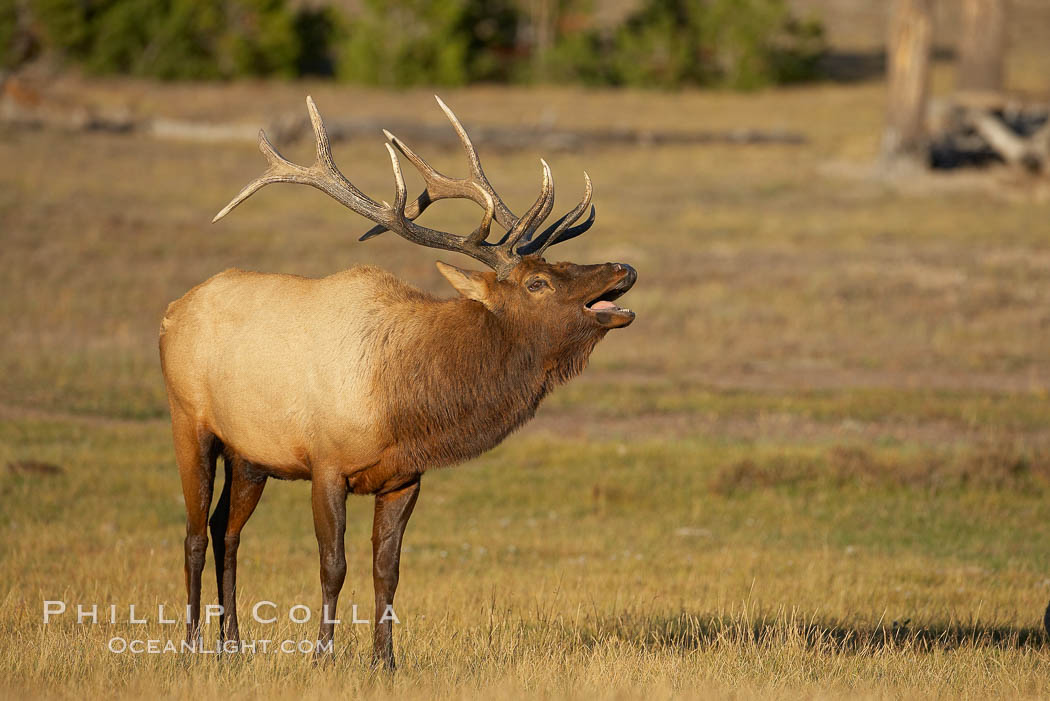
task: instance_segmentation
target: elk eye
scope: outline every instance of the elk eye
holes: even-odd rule
[[[543,288],[548,286],[547,282],[541,278],[537,278],[530,281],[527,285],[527,289],[531,292],[538,292]]]

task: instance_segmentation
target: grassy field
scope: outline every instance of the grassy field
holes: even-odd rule
[[[180,628],[156,623],[156,605],[181,606],[183,513],[156,351],[156,331],[166,303],[227,266],[321,276],[360,262],[377,263],[430,290],[447,293],[432,261],[459,260],[388,237],[356,243],[367,223],[307,188],[269,188],[217,226],[206,222],[263,164],[252,145],[167,142],[136,136],[0,130],[0,465],[30,459],[59,465],[62,474],[7,469],[0,479],[0,685],[19,696],[191,696],[200,699],[287,695],[627,697],[730,696],[1018,697],[1050,695],[1050,651],[1040,624],[1050,589],[1050,204],[1023,183],[977,187],[954,175],[923,182],[921,195],[866,178],[833,177],[829,164],[869,162],[876,152],[882,115],[881,86],[861,83],[735,95],[714,93],[659,94],[482,88],[442,93],[466,123],[721,129],[742,126],[799,130],[810,139],[802,146],[607,148],[549,155],[563,204],[578,196],[583,167],[595,180],[598,223],[590,234],[551,251],[579,263],[621,259],[640,270],[629,300],[639,319],[601,343],[586,374],[549,398],[534,422],[489,455],[462,466],[429,474],[406,538],[395,634],[401,669],[394,678],[369,674],[370,628],[347,623],[337,628],[336,664],[317,670],[299,653],[230,657],[110,653],[111,637],[179,639]],[[101,104],[127,98],[141,112],[261,123],[274,113],[299,110],[310,91],[324,114],[442,118],[426,91],[386,94],[328,85],[166,86],[103,82],[64,84]],[[305,483],[272,483],[244,534],[239,577],[242,612],[261,599],[278,603],[280,625],[244,624],[249,638],[309,639],[316,624],[292,625],[284,615],[294,603],[319,604],[316,551]],[[344,611],[370,609],[370,500],[351,499]],[[539,185],[538,152],[490,152],[478,144],[488,172],[514,208],[531,201]],[[377,139],[336,145],[337,162],[363,190],[389,199],[391,176]],[[117,624],[75,625],[69,615],[43,626],[44,599],[124,607]],[[428,212],[428,222],[453,229],[473,227],[476,212],[448,202]],[[419,146],[445,172],[463,172],[460,152]],[[150,611],[148,625],[127,624],[127,604]],[[281,147],[292,158],[308,159],[309,143]]]

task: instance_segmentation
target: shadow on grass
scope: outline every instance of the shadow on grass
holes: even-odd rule
[[[688,651],[726,645],[736,647],[773,648],[786,646],[827,653],[865,654],[889,648],[918,652],[950,651],[963,648],[1026,649],[1047,649],[1050,645],[1042,628],[1020,627],[979,622],[954,622],[919,625],[906,621],[857,626],[796,613],[765,614],[695,615],[683,613],[675,616],[624,615],[591,621],[579,634],[586,645],[595,645],[615,638],[650,651]]]

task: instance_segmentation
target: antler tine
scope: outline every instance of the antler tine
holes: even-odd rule
[[[543,169],[543,177],[540,195],[532,206],[505,235],[498,245],[510,252],[516,254],[517,243],[523,239],[528,240],[553,209],[554,195],[553,179],[550,168],[544,159],[540,159]]]
[[[440,183],[443,176],[410,149],[385,128],[383,132],[387,138],[420,172],[426,184],[424,189],[416,199],[406,207],[405,215],[408,220],[413,220],[422,214],[426,208],[439,198],[433,193],[440,190]],[[365,241],[387,231],[387,227],[377,224],[360,236],[358,241]]]
[[[484,172],[480,159],[466,131],[454,113],[440,97],[435,95],[435,99],[459,137],[464,150],[467,156],[472,176],[475,183],[487,191],[494,201],[497,221],[508,230],[513,226],[517,219],[495,191]]]
[[[526,241],[517,249],[519,254],[542,256],[543,252],[551,245],[576,237],[587,231],[593,223],[595,218],[595,210],[592,205],[588,219],[578,226],[572,226],[586,210],[590,203],[593,191],[591,180],[585,170],[584,174],[585,184],[584,194],[578,205],[572,210],[564,215],[539,235]]]
[[[426,182],[426,186],[423,192],[406,209],[406,216],[410,219],[415,219],[436,199],[430,189],[440,189],[443,176],[388,130],[383,129],[384,135],[417,169]]]
[[[410,220],[418,217],[427,206],[437,200],[446,197],[452,197],[457,195],[468,196],[472,193],[460,192],[454,185],[454,179],[446,177],[431,166],[421,157],[389,131],[384,129],[383,133],[391,144],[415,166],[425,181],[425,189],[406,209],[406,215]]]
[[[549,243],[542,248],[544,250],[551,245],[564,242],[581,235],[589,230],[594,223],[596,216],[596,209],[592,204],[587,219],[580,224],[567,229],[560,235],[551,237]]]
[[[494,200],[481,186],[474,185],[484,198],[486,203],[486,210],[482,221],[472,234],[467,239],[467,245],[479,246],[488,238],[495,211]]]
[[[391,160],[395,183],[395,197],[394,212],[400,217],[405,217],[405,207],[407,199],[407,190],[398,158],[396,153],[391,145],[388,143],[385,145]]]
[[[263,175],[249,183],[213,219],[213,223],[222,218],[238,205],[267,184],[284,182],[310,185],[324,192],[352,210],[375,221],[382,221],[388,214],[383,207],[355,187],[337,168],[332,158],[328,136],[322,120],[311,97],[307,97],[307,105],[316,141],[316,160],[312,166],[306,167],[290,162],[279,153],[269,140],[264,131],[260,131],[259,147],[269,165]]]
[[[375,203],[356,187],[341,173],[336,165],[332,156],[329,139],[323,121],[311,96],[307,96],[306,101],[312,127],[315,135],[316,151],[316,159],[315,166],[320,166],[326,175],[330,176],[331,180],[348,190],[359,198]]]
[[[264,174],[249,183],[223,208],[214,216],[212,223],[217,222],[262,187],[273,182],[287,181],[290,174],[296,173],[305,179],[307,170],[283,158],[268,139],[264,131],[259,130],[259,148],[269,165]]]

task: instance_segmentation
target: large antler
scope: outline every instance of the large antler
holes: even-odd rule
[[[281,156],[261,130],[259,146],[269,165],[263,175],[249,183],[212,221],[217,221],[265,185],[278,182],[306,184],[321,190],[345,206],[377,223],[361,240],[389,230],[417,244],[466,254],[494,269],[503,279],[524,255],[541,255],[549,245],[581,235],[594,221],[593,206],[588,220],[572,228],[589,204],[592,190],[589,178],[585,173],[585,194],[579,205],[539,235],[534,237],[536,229],[548,217],[553,206],[554,191],[550,168],[542,158],[543,178],[540,196],[522,217],[516,217],[497,194],[487,179],[468,135],[450,109],[438,97],[438,102],[461,139],[471,167],[471,178],[450,178],[439,173],[392,134],[384,131],[390,142],[385,144],[391,159],[396,189],[394,205],[376,202],[355,187],[339,170],[333,160],[325,127],[312,99],[307,96],[307,105],[316,141],[317,156],[313,165],[306,167],[292,163]],[[481,223],[470,235],[463,237],[421,226],[413,221],[434,201],[448,198],[470,199],[485,210]],[[411,205],[407,206],[407,191],[397,156],[391,144],[415,165],[427,186]],[[496,244],[487,241],[493,218],[507,231]]]

